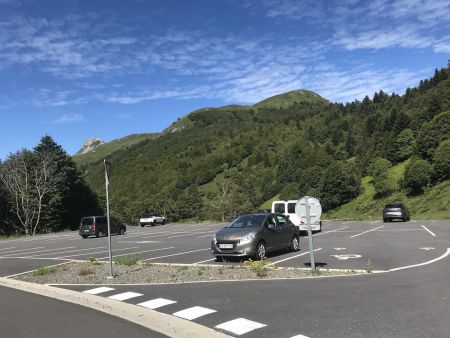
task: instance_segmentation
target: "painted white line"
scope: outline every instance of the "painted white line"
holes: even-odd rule
[[[421,247],[423,248],[418,248],[426,251],[433,250],[436,248],[432,247]]]
[[[290,338],[310,338],[308,337],[300,334],[292,337]]]
[[[12,278],[17,276],[24,275],[30,273],[34,271],[36,271],[36,269],[28,271],[22,271],[22,272],[7,276],[4,276],[4,278]],[[71,263],[74,260],[68,260],[65,262],[61,263],[52,265],[52,267],[54,267]]]
[[[58,251],[59,251],[63,250],[76,248],[76,246],[72,246],[74,247],[59,248],[55,249],[42,250],[31,252],[27,252],[27,255],[32,255],[37,257],[42,256],[49,254],[56,254],[52,252],[55,251],[57,251],[56,253],[60,253]],[[46,253],[42,254],[40,254],[44,252]],[[34,255],[37,253],[38,253],[38,255]],[[64,253],[64,252],[65,251],[61,252]],[[13,257],[15,256],[10,256]],[[13,255],[15,255],[14,253]]]
[[[143,296],[143,294],[132,292],[124,292],[126,293],[122,293],[107,297],[107,298],[116,300],[121,301],[127,300],[133,298],[141,296]]]
[[[362,233],[360,233],[356,235],[350,237],[350,238],[354,238],[362,235],[376,230],[385,227],[383,226],[379,226],[381,227],[374,228],[370,230],[366,231]]]
[[[10,247],[8,248],[4,248],[0,249],[0,251],[14,249],[17,247]]]
[[[189,233],[181,235],[166,237],[169,239],[181,237],[192,236],[200,234],[209,233],[217,232],[214,230],[212,231],[205,231],[201,232]]]
[[[289,257],[285,259],[279,260],[268,264],[265,266],[269,266],[282,262],[295,258],[305,255],[310,253],[310,251],[308,251],[291,257]],[[316,248],[318,249],[314,249],[314,252],[322,250],[322,248]]]
[[[57,260],[68,261],[72,261],[72,259],[56,258],[51,258],[43,257],[45,258],[40,257],[26,256],[5,256],[0,256],[1,259],[25,259],[42,260]]]
[[[325,231],[323,231],[319,233],[314,234],[313,236],[319,236],[324,235],[330,233],[337,232],[344,229],[351,227],[349,226],[345,226],[334,230],[328,231],[323,232]]]
[[[450,255],[450,248],[448,248],[446,252],[441,256],[435,259],[422,263],[414,265],[407,266],[391,269],[387,271],[389,272],[396,271],[410,268],[417,267],[421,266],[428,265],[435,262],[445,258],[449,255]]]
[[[240,318],[233,320],[223,323],[219,325],[215,326],[215,328],[221,329],[232,333],[238,335],[242,335],[249,332],[259,328],[266,327],[267,325],[245,319],[246,318]]]
[[[84,291],[82,292],[95,295],[102,293],[115,290],[114,288],[106,287],[100,287],[92,289]]]
[[[434,237],[436,237],[436,235],[428,229],[428,228],[423,225],[420,226],[424,229]]]
[[[168,255],[156,257],[143,260],[142,261],[154,260],[156,259],[170,257],[181,255],[182,255],[190,253],[197,252],[201,251],[210,250],[210,248],[205,248],[207,249],[201,249],[189,251],[179,253]]]
[[[210,233],[209,235],[206,235],[197,237],[198,239],[206,237],[212,237]]]
[[[21,252],[33,250],[39,249],[43,249],[46,247],[37,247],[33,248],[23,249],[17,250],[15,250],[8,252],[2,254],[9,254],[17,252]]]
[[[182,318],[189,320],[197,319],[198,318],[218,311],[202,307],[196,306],[184,310],[173,313],[173,315]]]
[[[168,305],[173,304],[178,302],[162,298],[158,298],[156,299],[155,299],[137,304],[137,305],[150,309],[155,309]]]
[[[159,251],[165,250],[174,249],[174,247],[168,247],[164,248],[154,249],[143,251],[139,251],[128,253],[123,254],[119,255],[114,255],[114,257],[126,256],[127,255],[138,254],[146,252],[150,252]],[[97,259],[105,259],[110,257],[108,256],[99,258]],[[115,251],[117,251],[116,249]]]
[[[217,258],[214,258],[210,259],[194,263],[193,262],[194,265],[203,263],[211,261],[215,261],[216,259]]]
[[[95,252],[90,252],[78,254],[65,256],[58,257],[58,259],[61,258],[67,258],[80,256],[85,255],[89,255],[101,253],[107,252],[109,251],[99,251]],[[136,249],[140,247],[130,247],[128,248],[119,249],[115,249],[114,248],[113,253],[119,251],[123,251],[125,250]]]

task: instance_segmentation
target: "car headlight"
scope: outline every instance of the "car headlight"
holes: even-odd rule
[[[256,237],[256,233],[250,233],[248,234],[241,239],[240,243],[244,243],[249,242],[252,240]]]
[[[216,236],[216,234],[214,234],[212,238],[212,240],[214,243],[215,245],[217,243]]]

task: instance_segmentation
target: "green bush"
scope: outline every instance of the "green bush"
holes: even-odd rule
[[[428,185],[430,181],[432,170],[432,168],[428,161],[420,159],[414,159],[406,166],[404,175],[403,186],[412,194],[417,194],[423,192]]]
[[[121,256],[114,258],[114,263],[118,265],[123,265],[130,266],[135,265],[137,264],[139,260],[139,256],[137,255],[128,255],[124,256]]]
[[[450,139],[440,143],[433,156],[433,175],[436,181],[442,181],[450,178]]]
[[[32,272],[34,273],[31,273],[35,276],[40,276],[52,274],[56,272],[57,271],[57,267],[53,266],[43,266]]]
[[[377,158],[374,162],[372,168],[373,183],[375,190],[376,194],[380,195],[384,195],[390,192],[392,187],[392,183],[389,177],[389,169],[392,167],[391,162],[383,158]]]

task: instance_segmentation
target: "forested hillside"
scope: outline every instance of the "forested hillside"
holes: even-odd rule
[[[334,104],[312,92],[296,91],[274,97],[253,106],[231,106],[203,109],[191,113],[178,121],[158,136],[116,151],[106,156],[112,167],[110,184],[113,213],[133,224],[144,210],[161,211],[172,220],[189,219],[227,219],[234,214],[258,209],[264,202],[279,194],[281,198],[295,198],[306,194],[319,197],[326,211],[334,210],[363,194],[368,185],[361,185],[361,179],[369,175],[374,192],[370,198],[382,199],[398,195],[417,198],[450,177],[450,69],[437,70],[431,79],[424,80],[415,88],[408,88],[404,96],[377,91],[372,97],[346,104]],[[101,198],[104,194],[103,158],[91,158],[88,162],[78,155],[77,161],[89,185]],[[389,172],[401,162],[405,169],[397,180],[389,180]]]

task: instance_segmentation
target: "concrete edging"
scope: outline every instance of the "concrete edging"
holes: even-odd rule
[[[170,315],[141,307],[136,305],[122,302],[98,296],[71,290],[63,289],[46,285],[37,284],[0,277],[0,286],[3,286],[59,300],[87,307],[113,316],[118,317],[174,338],[191,338],[202,337],[219,338],[232,337],[199,324]]]

